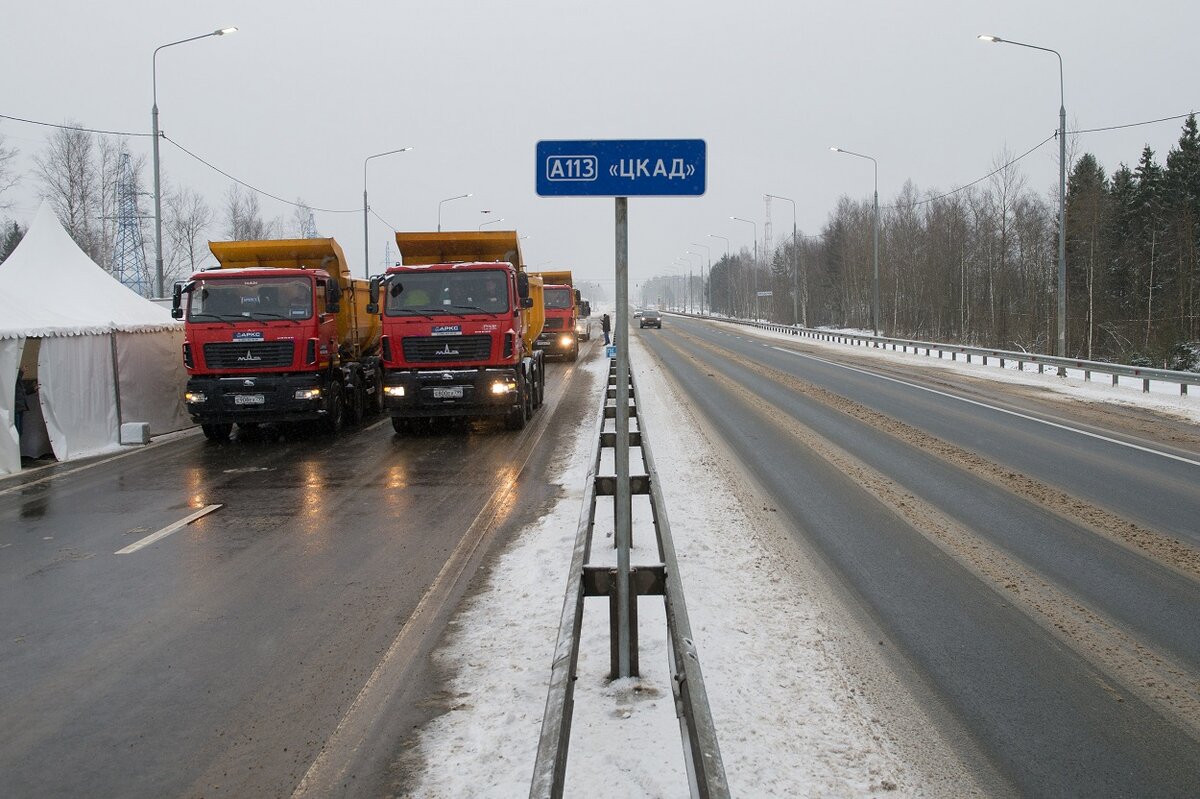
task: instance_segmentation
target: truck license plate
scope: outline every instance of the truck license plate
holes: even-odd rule
[[[241,394],[237,395],[234,395],[234,401],[236,405],[259,405],[264,404],[265,398],[263,394]]]
[[[459,386],[451,387],[433,387],[433,395],[435,399],[459,399],[463,398],[463,387]]]

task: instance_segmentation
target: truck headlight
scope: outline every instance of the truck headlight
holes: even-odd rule
[[[207,396],[205,393],[197,391],[186,391],[184,395],[185,402],[191,404],[207,403]]]
[[[564,348],[568,348],[574,343],[572,337],[568,335],[561,335],[559,341],[559,345]]]
[[[384,395],[392,397],[405,397],[405,388],[402,386],[384,386]]]
[[[499,380],[494,382],[491,387],[491,394],[498,395],[506,394],[516,390],[516,383],[503,380]]]
[[[321,389],[317,387],[307,388],[297,389],[294,393],[294,398],[297,400],[308,400],[319,399],[321,395]]]

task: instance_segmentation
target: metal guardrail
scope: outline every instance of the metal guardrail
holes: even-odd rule
[[[636,675],[636,612],[638,595],[656,595],[664,598],[668,636],[668,657],[676,712],[679,719],[691,797],[725,799],[729,792],[699,661],[690,626],[664,500],[646,432],[639,418],[637,431],[629,431],[628,447],[640,449],[645,473],[628,475],[630,492],[649,496],[660,562],[630,567],[628,613],[632,623],[629,631],[634,671]],[[599,474],[603,450],[617,447],[617,433],[606,429],[606,421],[616,418],[617,370],[613,364],[599,410],[596,432],[597,446],[586,480],[583,508],[580,517],[563,608],[530,795],[531,799],[560,799],[564,790],[585,597],[608,597],[610,613],[612,675],[616,677],[618,658],[618,616],[617,567],[590,565],[598,498],[617,495],[617,477]],[[630,417],[637,418],[637,386],[630,375]]]
[[[678,315],[726,322],[815,339],[868,347],[919,354],[923,351],[926,356],[944,358],[948,352],[951,360],[957,360],[961,354],[969,364],[973,358],[980,358],[983,366],[987,366],[989,359],[997,360],[1000,368],[1005,368],[1009,362],[1017,363],[1017,370],[1023,371],[1026,364],[1036,365],[1039,375],[1048,367],[1060,370],[1082,371],[1084,380],[1091,381],[1093,373],[1111,375],[1112,386],[1119,386],[1121,377],[1141,380],[1143,393],[1150,392],[1150,383],[1155,381],[1179,385],[1180,395],[1188,395],[1188,386],[1200,386],[1200,373],[1133,366],[1021,352],[857,334],[696,314],[673,312]]]

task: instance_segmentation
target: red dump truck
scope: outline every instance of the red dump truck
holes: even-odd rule
[[[234,424],[247,428],[261,423],[318,420],[330,433],[338,430],[346,419],[357,424],[366,414],[382,410],[382,367],[379,355],[380,320],[368,312],[368,281],[352,278],[344,253],[335,240],[328,239],[210,242],[220,267],[202,271],[175,285],[172,316],[185,319],[184,363],[189,375],[185,395],[188,412],[210,440],[227,440]]]
[[[561,355],[572,361],[577,359],[579,350],[578,325],[580,318],[580,292],[573,287],[573,275],[569,270],[536,273],[542,278],[545,298],[545,323],[542,332],[535,341],[535,347],[544,351],[549,355]]]
[[[384,405],[397,433],[404,434],[436,417],[463,417],[503,416],[509,429],[521,429],[543,401],[545,380],[544,355],[532,345],[543,327],[542,281],[526,272],[515,230],[476,232],[396,232],[401,263],[370,283],[371,311],[381,313]]]

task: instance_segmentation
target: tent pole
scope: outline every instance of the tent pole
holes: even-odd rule
[[[117,426],[118,440],[120,440],[120,431],[123,420],[121,405],[121,394],[119,376],[117,347],[116,340],[116,332],[111,332],[110,337],[111,360],[114,383],[115,402],[118,422]]]

